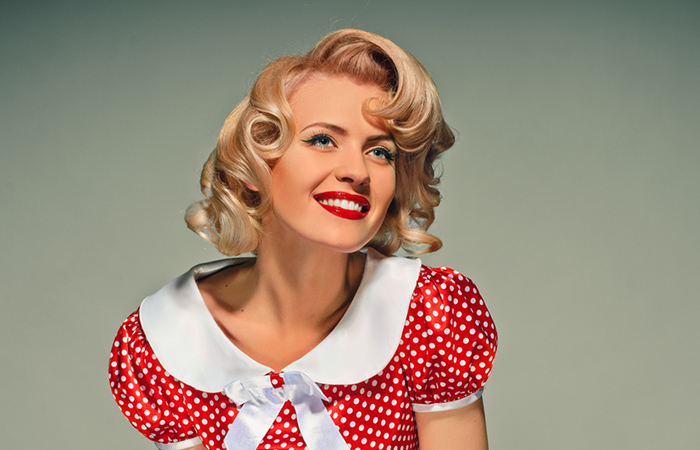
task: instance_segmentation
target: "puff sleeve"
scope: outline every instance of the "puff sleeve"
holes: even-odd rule
[[[119,407],[129,422],[147,438],[155,443],[158,448],[166,450],[177,450],[197,445],[202,441],[197,437],[192,420],[188,417],[181,383],[169,374],[158,362],[140,327],[137,310],[121,326],[111,349],[109,367],[109,381],[115,399]]]
[[[407,326],[408,330],[408,362],[405,370],[409,387],[409,395],[414,411],[422,412],[455,409],[468,405],[479,398],[484,384],[489,377],[497,345],[497,333],[490,315],[477,288],[471,280],[459,273],[447,268],[432,269],[424,266],[410,304]]]

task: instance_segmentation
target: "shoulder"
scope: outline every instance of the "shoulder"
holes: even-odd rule
[[[468,291],[475,286],[471,279],[456,270],[446,267],[433,268],[422,264],[416,288],[421,288],[425,286],[429,287],[433,286],[442,291],[449,291],[453,292],[457,289],[463,288],[467,288]]]
[[[422,265],[420,275],[415,287],[409,311],[409,320],[413,314],[412,322],[429,324],[427,329],[433,332],[441,330],[443,334],[461,331],[471,335],[484,334],[486,338],[495,341],[497,337],[495,327],[489,311],[479,290],[471,279],[457,271],[446,267],[434,268]],[[456,326],[457,330],[450,330]]]
[[[472,280],[458,271],[446,267],[434,268],[423,265],[415,287],[413,295],[414,299],[420,300],[424,308],[437,308],[447,313],[452,313],[457,317],[461,317],[461,313],[469,311],[475,314],[480,322],[484,321],[491,325],[490,315],[478,288]]]
[[[110,384],[116,399],[120,406],[124,406],[119,400],[125,398],[123,390],[131,390],[135,384],[141,385],[148,379],[150,383],[150,373],[156,374],[160,377],[172,378],[170,374],[161,366],[148,341],[141,327],[140,320],[140,311],[136,310],[122,323],[113,342],[110,353],[109,366],[109,372]]]
[[[137,309],[128,316],[121,325],[118,332],[119,335],[123,335],[124,338],[133,338],[137,340],[144,339],[143,332],[141,328],[139,316],[140,314],[140,309]]]
[[[110,375],[118,373],[124,368],[119,364],[119,360],[126,358],[138,358],[144,356],[147,352],[148,343],[142,330],[139,318],[139,309],[130,314],[120,327],[115,338],[110,354]]]

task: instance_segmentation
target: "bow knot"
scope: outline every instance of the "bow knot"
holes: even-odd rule
[[[329,400],[314,381],[301,372],[289,372],[267,376],[239,379],[225,385],[224,392],[239,408],[239,412],[223,440],[229,450],[255,450],[260,443],[278,415],[285,402],[289,400],[295,408],[300,431],[309,450],[345,450],[349,449],[329,415],[322,402]],[[273,376],[277,382],[273,383]]]

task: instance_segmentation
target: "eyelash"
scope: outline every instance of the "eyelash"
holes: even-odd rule
[[[314,135],[308,139],[302,139],[302,142],[321,148],[326,148],[331,144],[336,145],[334,140],[326,134],[321,133]],[[370,149],[370,152],[378,151],[384,159],[390,162],[394,161],[397,155],[398,154],[393,153],[387,149],[383,147],[377,147]],[[327,144],[321,144],[321,141],[327,141]]]
[[[388,149],[381,147],[375,147],[370,150],[371,152],[378,151],[381,153],[384,158],[385,159],[390,162],[394,160],[396,158],[397,154],[395,154],[391,153]]]
[[[317,134],[308,139],[304,139],[301,141],[311,145],[316,146],[323,148],[328,147],[328,145],[322,145],[319,143],[321,140],[325,140],[329,142],[329,144],[335,144],[334,140],[329,136],[325,134]]]

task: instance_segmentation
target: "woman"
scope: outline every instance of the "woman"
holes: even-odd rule
[[[307,55],[281,58],[269,64],[258,77],[250,93],[225,121],[215,150],[203,168],[201,183],[205,199],[187,210],[187,224],[228,256],[254,251],[255,257],[230,259],[197,266],[150,297],[123,324],[112,348],[110,378],[115,399],[130,422],[162,449],[415,449],[487,449],[481,389],[489,374],[496,346],[496,331],[476,287],[468,278],[447,268],[426,268],[417,260],[389,256],[402,246],[416,253],[436,251],[442,243],[428,232],[439,197],[432,163],[455,142],[443,119],[438,94],[423,66],[387,39],[359,30],[343,30],[328,35]]]

